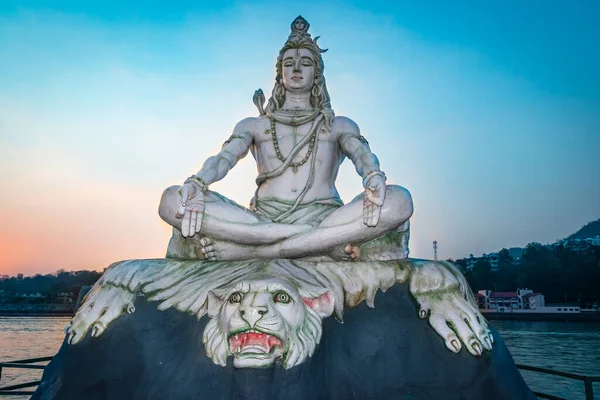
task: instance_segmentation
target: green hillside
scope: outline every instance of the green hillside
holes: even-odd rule
[[[600,235],[600,219],[590,222],[584,226],[576,232],[571,235],[566,238],[568,239],[583,239],[595,237]]]

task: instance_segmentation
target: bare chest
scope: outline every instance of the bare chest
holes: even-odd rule
[[[307,163],[313,154],[319,164],[335,159],[339,149],[333,132],[321,132],[317,131],[316,134],[311,134],[313,130],[312,123],[308,123],[297,127],[276,123],[274,125],[266,123],[264,127],[264,131],[257,132],[255,139],[255,155],[259,164],[266,168],[270,169],[279,165],[287,159],[290,155],[294,155],[292,163],[292,167],[297,168]]]

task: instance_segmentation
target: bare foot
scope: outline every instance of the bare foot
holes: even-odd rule
[[[360,257],[360,246],[356,245],[348,244],[343,247],[337,249],[333,252],[329,254],[331,258],[337,261],[358,261]]]
[[[255,258],[254,247],[239,245],[234,243],[222,241],[216,241],[209,237],[204,237],[200,240],[201,250],[204,255],[205,255],[206,259],[211,261],[244,260]]]

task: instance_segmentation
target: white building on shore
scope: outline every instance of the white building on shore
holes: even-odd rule
[[[517,292],[493,292],[490,290],[481,290],[474,294],[476,300],[477,300],[480,311],[485,312],[491,312],[544,313],[579,313],[581,308],[577,305],[546,305],[544,295],[540,293],[536,293],[529,289],[517,289]]]

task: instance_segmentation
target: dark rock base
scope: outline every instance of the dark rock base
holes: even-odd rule
[[[346,309],[343,325],[331,317],[323,321],[323,336],[314,356],[298,366],[287,370],[278,365],[267,369],[234,369],[229,361],[226,368],[215,365],[205,354],[202,336],[207,317],[197,321],[194,317],[172,309],[162,312],[156,310],[157,304],[138,298],[135,313],[118,319],[98,338],[85,338],[81,343],[71,346],[64,344],[44,372],[42,381],[32,399],[124,399],[253,399],[407,399],[446,400],[473,399],[500,400],[536,398],[524,382],[499,334],[493,330],[495,341],[493,350],[476,359],[464,350],[457,354],[451,353],[426,321],[418,319],[415,307],[408,294],[406,285],[397,284],[385,293],[377,294],[374,310],[363,303],[353,309]]]

